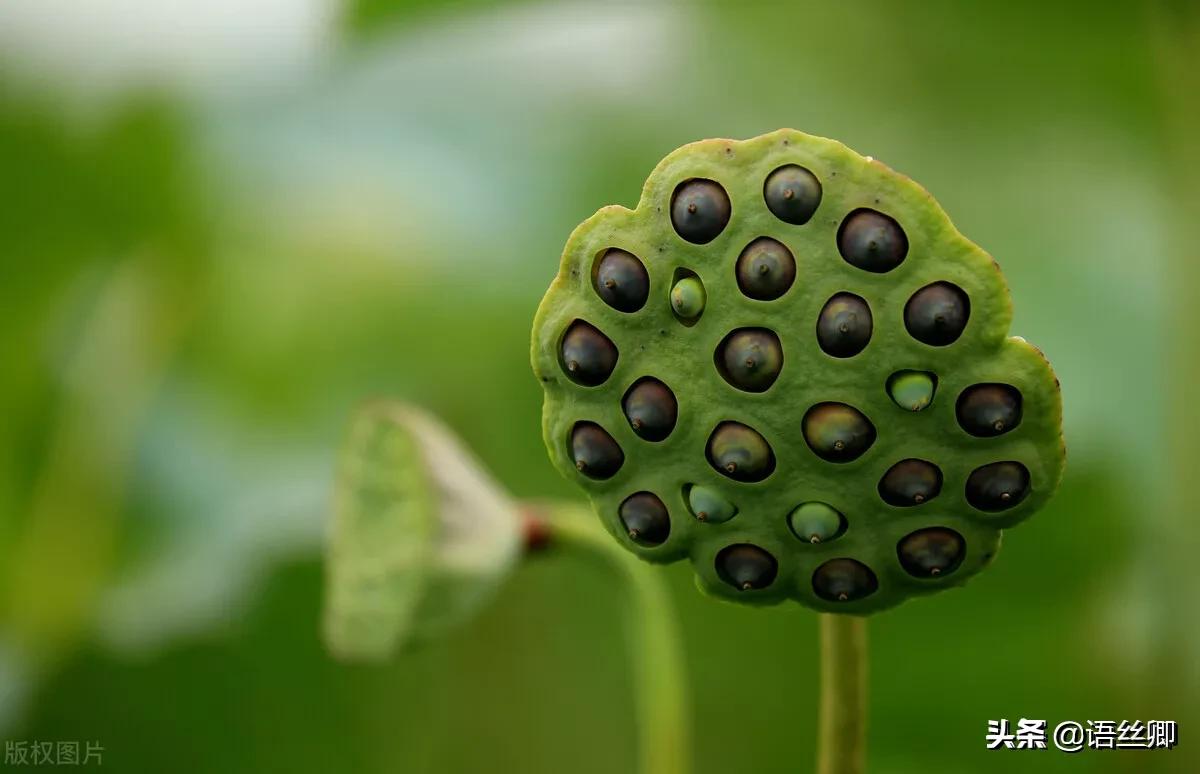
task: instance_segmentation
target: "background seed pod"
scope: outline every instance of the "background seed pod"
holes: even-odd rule
[[[606,206],[574,231],[534,322],[532,361],[545,392],[543,432],[554,464],[587,492],[602,522],[622,545],[652,561],[691,560],[701,587],[715,595],[753,605],[793,600],[816,609],[865,614],[966,581],[994,558],[1002,531],[1042,508],[1059,483],[1064,465],[1060,393],[1053,372],[1039,350],[1008,333],[1012,307],[1003,278],[991,257],[960,235],[928,193],[907,178],[830,140],[782,129],[747,141],[706,140],[670,153],[650,175],[637,208]],[[1022,395],[1020,422],[999,435],[981,438],[964,431],[956,412],[958,397],[975,384],[1008,384]],[[779,340],[782,366],[754,392],[740,388],[718,354],[732,331],[767,330]],[[640,258],[653,290],[636,313],[615,308],[598,293],[592,275],[597,256],[615,248]],[[830,357],[818,339],[820,313],[838,293],[860,297],[872,313],[869,344],[852,356]],[[814,408],[832,404],[851,406],[870,422],[872,436],[851,454],[816,454],[804,432],[805,419]],[[671,386],[679,417],[668,437],[655,441],[638,436],[625,413],[623,399],[629,387],[649,374]],[[560,346],[570,325],[584,319],[607,337],[619,354],[602,384],[585,387],[564,369]],[[804,168],[819,185],[819,197],[809,218],[781,217],[770,207],[768,176],[789,164]],[[780,244],[795,262],[788,288],[772,298],[746,291],[745,254],[749,245]],[[581,422],[603,427],[623,455],[623,463],[605,479],[581,475],[572,458],[571,431]],[[901,563],[929,541],[899,549],[903,539],[934,527],[961,537],[963,547],[953,571],[919,578]],[[896,508],[881,497],[880,485],[889,469],[903,460],[926,460],[941,472],[940,490]],[[661,500],[669,525],[662,543],[647,545],[630,541],[620,506],[638,492],[651,492]],[[840,516],[835,539],[813,543],[796,535],[788,516],[807,503],[821,503]],[[735,477],[712,462],[715,429],[749,427],[754,435],[722,439],[721,454],[749,439],[770,452],[746,452]],[[672,307],[670,289],[683,278],[695,278],[707,297],[701,315],[683,320]],[[774,572],[758,574],[747,591],[728,580],[762,554],[774,561]],[[950,319],[956,293],[924,306],[911,303],[927,287],[960,290],[964,320]],[[720,517],[700,520],[692,492]],[[845,226],[850,215],[878,212],[853,229]],[[1003,488],[1025,487],[995,507]],[[855,252],[852,237],[877,246]],[[741,464],[766,460],[748,476]],[[859,584],[840,600],[841,583]],[[914,386],[893,377],[917,373]]]

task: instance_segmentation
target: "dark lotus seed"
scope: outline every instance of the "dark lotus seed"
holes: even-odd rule
[[[957,340],[967,325],[970,312],[969,298],[962,289],[948,282],[937,282],[926,286],[915,292],[906,304],[904,312],[905,327],[911,336],[921,342],[931,346],[946,346]]]
[[[774,557],[767,551],[757,546],[749,544],[735,544],[723,548],[717,555],[715,564],[718,575],[724,582],[741,591],[766,588],[776,579],[778,566]]]
[[[731,213],[731,203],[725,191],[717,182],[706,179],[691,179],[680,184],[673,193],[671,205],[671,217],[674,228],[683,239],[695,244],[705,244],[712,241],[727,226]]]
[[[849,214],[842,223],[837,238],[840,253],[847,262],[861,269],[875,273],[885,273],[895,268],[906,258],[908,242],[904,231],[894,219],[882,213],[869,209],[859,209]]]
[[[930,527],[913,532],[902,539],[897,546],[898,557],[904,570],[913,576],[923,578],[933,577],[950,574],[960,566],[965,554],[965,541],[958,532],[944,527]]]
[[[893,506],[906,507],[919,505],[936,497],[940,491],[942,484],[942,473],[936,465],[922,459],[906,459],[895,464],[884,474],[878,485],[878,491],[883,500]]]
[[[764,392],[777,380],[783,364],[783,354],[778,336],[768,329],[756,328],[746,328],[732,331],[720,343],[715,354],[716,365],[723,378],[736,388],[749,392]]]
[[[584,386],[597,386],[605,382],[614,369],[618,356],[618,350],[611,340],[594,326],[582,320],[575,320],[568,329],[562,341],[560,364],[571,381]]]
[[[1014,461],[1004,461],[984,465],[974,470],[967,479],[966,488],[966,498],[969,504],[980,510],[992,512],[1001,511],[1015,506],[1022,502],[1029,490],[1030,476],[1028,469],[1021,463]]]
[[[640,437],[649,441],[661,441],[671,433],[676,423],[678,411],[677,401],[673,393],[664,383],[651,377],[646,377],[634,384],[625,395],[623,401],[624,412],[634,432]]]
[[[802,428],[804,437],[811,450],[824,460],[837,463],[849,462],[861,456],[874,442],[876,435],[875,427],[863,414],[853,407],[840,403],[829,402],[819,404],[808,410],[803,419]]]
[[[809,221],[821,201],[822,187],[817,178],[808,170],[798,165],[792,164],[777,168],[767,178],[764,185],[764,198],[770,211],[782,221],[795,225],[802,225]]]
[[[572,460],[579,472],[592,479],[601,480],[612,477],[623,465],[624,455],[620,447],[610,434],[597,424],[592,422],[579,422],[573,427],[571,439]]]
[[[838,293],[827,302],[820,313],[817,323],[817,339],[822,350],[833,357],[846,358],[856,355],[865,348],[871,337],[873,326],[872,314],[866,301],[857,295],[846,293]]]
[[[1022,417],[1022,395],[1016,388],[1006,384],[987,383],[970,386],[960,394],[956,406],[956,413],[960,426],[970,435],[978,437],[990,437],[1000,435],[1018,426]]]
[[[662,544],[668,537],[670,530],[670,521],[667,509],[659,497],[649,492],[642,491],[634,494],[623,501],[619,509],[619,516],[630,538],[639,545],[656,546]]]
[[[878,581],[872,570],[864,564],[856,560],[848,558],[836,558],[825,562],[817,568],[812,577],[812,585],[815,592],[822,599],[834,602],[846,602],[864,598],[875,592],[878,587]]]
[[[767,237],[761,237],[750,243],[742,252],[737,260],[735,273],[738,285],[743,294],[752,299],[767,301],[776,299],[783,295],[793,284],[796,274],[796,263],[790,250],[780,242]]]
[[[646,269],[639,259],[629,252],[615,248],[607,250],[598,262],[594,280],[595,291],[608,305],[622,312],[636,312],[644,306],[649,293],[649,279]]]
[[[761,435],[750,427],[737,422],[728,421],[719,424],[708,439],[707,456],[710,463],[717,471],[736,481],[749,482],[762,481],[773,472],[775,465],[774,455],[769,445]]]

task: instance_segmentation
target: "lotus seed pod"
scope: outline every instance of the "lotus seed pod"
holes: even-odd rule
[[[754,545],[746,544],[736,544],[722,549],[716,558],[716,566],[718,574],[723,581],[739,591],[745,591],[768,588],[776,578],[778,567],[776,559],[768,552]]]
[[[731,217],[731,204],[725,190],[715,181],[704,179],[694,179],[682,183],[676,190],[671,202],[671,216],[676,231],[683,239],[696,244],[705,244],[711,241],[724,230]]]
[[[637,543],[647,546],[657,546],[666,541],[670,531],[670,520],[667,508],[655,494],[642,491],[629,496],[620,506],[619,516],[630,538]]]
[[[932,463],[921,459],[906,459],[897,463],[887,470],[879,482],[878,489],[881,498],[890,505],[904,507],[920,505],[936,497],[942,487],[942,474],[938,467]]]
[[[908,253],[908,240],[901,226],[892,217],[870,209],[858,209],[845,218],[838,233],[838,248],[843,258],[853,266],[874,273],[887,273],[901,264]]]
[[[612,372],[618,358],[618,351],[611,340],[592,325],[581,320],[576,320],[570,326],[563,337],[561,351],[561,366],[571,380],[583,386],[597,386],[604,383]]]
[[[723,497],[714,489],[699,485],[688,486],[687,495],[689,507],[693,515],[700,521],[715,524],[723,523],[734,517],[738,511],[735,505]]]
[[[803,421],[803,435],[810,448],[820,458],[830,462],[843,463],[855,460],[868,450],[876,438],[876,431],[873,425],[860,411],[846,404],[827,402],[813,407],[805,415]]]
[[[963,560],[966,549],[964,538],[958,532],[944,527],[930,527],[913,532],[900,541],[897,547],[897,553],[901,564],[906,572],[913,576],[923,578],[949,574],[955,571]]]
[[[789,164],[777,168],[768,176],[764,185],[763,196],[770,211],[782,221],[795,225],[802,225],[808,222],[820,204],[822,188],[820,182],[812,172],[797,164]]]
[[[959,287],[947,282],[935,282],[915,292],[905,306],[904,315],[905,326],[911,336],[921,342],[933,346],[946,346],[958,340],[966,327],[970,314],[970,304],[968,296]]]
[[[672,391],[662,382],[651,377],[647,377],[634,384],[626,394],[623,401],[624,412],[631,427],[638,436],[649,441],[661,441],[671,433],[676,424],[678,407],[677,401]]]
[[[678,317],[685,320],[692,320],[699,317],[704,309],[706,301],[706,292],[702,283],[699,279],[693,276],[688,276],[678,281],[672,288],[670,296],[673,310]]]
[[[869,306],[861,297],[848,293],[839,293],[831,298],[822,309],[817,321],[817,340],[822,350],[829,355],[840,358],[847,358],[856,355],[865,348],[871,337],[873,322]]]
[[[905,370],[894,373],[888,380],[887,389],[889,395],[898,407],[911,411],[921,411],[931,403],[936,389],[936,377],[930,373],[918,371]]]
[[[930,194],[908,178],[833,141],[783,129],[745,142],[712,139],[678,148],[650,174],[635,207],[605,206],[573,231],[533,325],[532,361],[544,393],[543,431],[553,464],[584,490],[603,525],[623,547],[653,562],[689,561],[704,592],[744,604],[770,604],[790,600],[819,611],[866,614],[963,584],[991,563],[1005,531],[1041,509],[1057,489],[1064,468],[1060,389],[1041,351],[1009,333],[1013,305],[996,261],[960,233]],[[951,530],[963,540],[958,566],[915,578],[898,557],[903,537],[933,528]],[[616,248],[636,258],[646,272],[648,296],[635,312],[612,305],[597,285],[601,265]],[[658,546],[630,539],[620,506],[640,492],[654,492],[670,514],[670,536]],[[566,333],[578,320],[607,359],[574,353],[575,371],[567,370]],[[997,401],[972,389],[1003,382],[1019,397],[1019,411],[994,417]],[[666,435],[646,429],[667,412],[665,392],[641,385],[651,377],[672,395],[675,419]],[[576,426],[596,426],[575,451]],[[750,566],[765,568],[762,577],[741,574]],[[607,477],[590,475],[607,459]],[[1008,431],[996,436],[997,419]]]
[[[989,383],[975,385],[966,389],[960,395],[955,408],[959,424],[970,435],[978,437],[990,437],[1000,435],[1015,428],[1020,424],[1022,416],[1022,399],[1020,391],[1010,385],[1004,384]]]
[[[974,470],[967,479],[965,495],[969,504],[980,510],[990,512],[1002,511],[1020,505],[1029,491],[1030,483],[1030,473],[1024,465],[1015,461],[1003,461],[982,466]]]
[[[796,275],[796,264],[792,253],[781,243],[773,239],[762,237],[751,242],[738,257],[735,270],[739,289],[746,296],[756,300],[769,301],[779,298],[792,286]]]
[[[607,304],[617,310],[629,313],[636,312],[644,306],[649,293],[649,277],[643,264],[637,257],[626,251],[618,249],[607,249],[597,263],[594,281],[596,291]]]
[[[578,472],[592,479],[602,480],[610,478],[619,470],[624,461],[624,453],[613,437],[598,424],[591,422],[580,422],[575,425],[571,434],[571,454],[574,466]]]
[[[840,535],[845,530],[846,520],[840,513],[827,504],[820,502],[808,502],[799,506],[789,514],[788,523],[793,533],[799,538],[814,544],[829,541]]]
[[[749,392],[763,392],[770,388],[778,377],[783,365],[783,354],[778,336],[770,330],[757,328],[734,330],[719,345],[715,354],[717,367],[726,381],[739,389]]]

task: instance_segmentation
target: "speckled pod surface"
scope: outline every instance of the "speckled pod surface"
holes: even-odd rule
[[[723,598],[757,605],[793,599],[814,609],[863,614],[964,582],[996,557],[1003,529],[1021,522],[1043,506],[1059,484],[1065,462],[1059,384],[1041,351],[1009,332],[1012,305],[1001,270],[988,254],[962,236],[930,195],[913,181],[835,141],[787,129],[744,141],[713,139],[686,145],[667,156],[649,176],[636,209],[607,205],[574,230],[533,324],[532,363],[545,392],[543,430],[550,457],[560,471],[583,487],[606,528],[628,549],[653,562],[690,559],[702,589]]]

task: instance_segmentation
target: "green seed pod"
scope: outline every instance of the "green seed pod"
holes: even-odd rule
[[[968,296],[957,286],[947,282],[937,282],[924,287],[913,294],[905,306],[904,317],[906,329],[913,338],[931,346],[946,346],[956,341],[965,329],[970,315],[970,302]]]
[[[868,450],[875,440],[876,432],[872,423],[857,409],[842,403],[826,402],[812,407],[805,415],[803,421],[803,435],[810,448],[819,457],[830,462],[843,463],[855,460]]]
[[[988,512],[996,512],[1012,508],[1024,501],[1029,490],[1030,476],[1028,469],[1020,462],[1012,461],[1004,461],[985,465],[975,469],[967,479],[965,494],[968,503],[975,508]]]
[[[902,566],[907,573],[915,577],[924,578],[948,575],[956,570],[962,562],[966,551],[965,540],[958,532],[944,527],[930,527],[913,532],[905,537],[897,544],[897,554]]]
[[[813,572],[812,585],[817,596],[826,601],[842,603],[855,601],[870,596],[878,589],[878,579],[874,572],[866,565],[851,558],[835,558],[822,564]]]
[[[871,209],[858,209],[848,215],[843,221],[837,237],[838,247],[843,258],[852,266],[874,273],[886,273],[900,265],[906,257],[908,249],[908,240],[903,230],[897,222],[889,216]]]
[[[956,406],[956,416],[961,427],[972,436],[981,437],[990,437],[997,436],[1012,430],[1020,424],[1022,416],[1022,397],[1020,391],[1011,385],[994,383],[987,383],[970,386],[960,394]]]
[[[631,540],[643,546],[657,546],[665,542],[670,532],[670,520],[667,508],[660,499],[652,493],[644,491],[632,495],[622,502],[619,511],[619,517]]]
[[[738,257],[735,269],[738,286],[742,293],[748,297],[756,300],[769,301],[779,298],[792,286],[796,275],[796,263],[793,255],[782,243],[768,237],[760,237],[749,244]]]
[[[717,182],[707,179],[692,179],[681,184],[675,191],[671,205],[671,216],[675,230],[683,239],[695,244],[707,244],[723,231],[731,216],[731,203],[725,191]]]
[[[749,544],[735,544],[722,549],[716,557],[716,569],[721,580],[740,591],[763,589],[771,585],[777,576],[778,564],[775,558],[768,552],[757,546]]]
[[[919,371],[904,370],[896,372],[889,377],[887,384],[887,392],[897,406],[914,412],[923,410],[931,403],[936,389],[936,376],[931,373]]]
[[[649,276],[642,262],[635,256],[627,251],[612,248],[605,251],[597,263],[593,281],[596,292],[608,305],[622,312],[632,313],[641,309],[646,302],[649,292]]]
[[[775,169],[767,178],[764,185],[763,196],[769,210],[782,221],[795,225],[803,225],[809,221],[821,202],[822,187],[818,179],[807,168],[794,164],[788,164]]]
[[[817,340],[822,350],[833,357],[846,358],[856,355],[866,347],[871,337],[873,322],[870,308],[863,298],[849,293],[837,293],[825,304],[818,318],[817,325]]]
[[[791,530],[798,538],[813,544],[829,541],[839,536],[846,529],[846,521],[843,515],[823,502],[809,502],[800,505],[789,514],[788,521]]]
[[[675,427],[678,409],[677,401],[671,390],[662,382],[651,377],[645,377],[634,384],[626,394],[623,400],[623,409],[631,427],[638,436],[649,441],[660,441],[666,438]]]
[[[715,428],[708,441],[707,454],[710,464],[719,472],[736,481],[757,482],[765,479],[773,472],[775,465],[774,455],[767,441],[755,430],[738,422],[726,421]]]
[[[611,478],[620,468],[624,461],[624,454],[615,439],[599,425],[593,422],[577,422],[571,432],[571,457],[576,470],[589,478],[600,480]]]
[[[901,507],[908,507],[920,505],[931,500],[939,494],[942,484],[942,473],[935,464],[916,458],[903,460],[895,464],[883,475],[878,485],[878,491],[882,499],[890,505]]]
[[[694,320],[703,313],[706,302],[706,292],[702,283],[697,277],[688,276],[679,280],[672,288],[670,295],[672,308],[676,316],[683,320]]]
[[[770,330],[759,328],[747,328],[733,331],[726,336],[717,348],[715,355],[716,366],[725,380],[735,387],[748,392],[764,392],[777,380],[783,365],[783,353],[778,336]]]
[[[575,320],[567,330],[562,340],[560,363],[568,378],[578,384],[585,386],[598,386],[605,382],[615,367],[618,357],[617,348],[609,338],[592,325],[582,320]]]
[[[697,519],[704,522],[715,524],[726,522],[737,514],[737,508],[712,488],[699,485],[692,485],[687,488],[687,497],[690,510]]]

